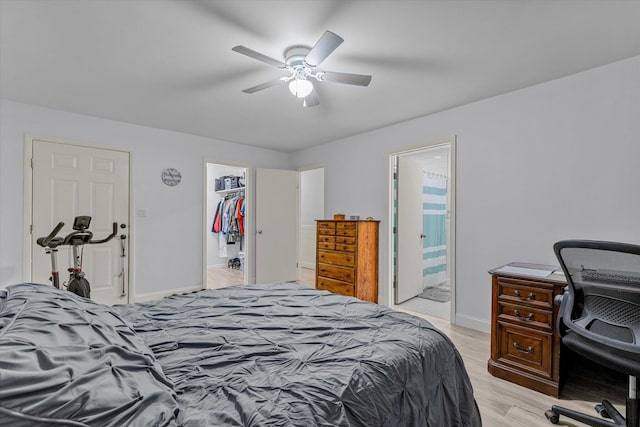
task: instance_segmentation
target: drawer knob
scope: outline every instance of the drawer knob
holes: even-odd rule
[[[522,300],[529,301],[535,300],[535,294],[532,292],[529,293],[527,297],[522,296],[519,290],[515,290],[514,293],[514,295]]]
[[[522,353],[528,354],[533,352],[533,347],[531,346],[529,346],[525,349],[521,348],[517,342],[513,342],[513,347],[517,350]]]
[[[534,314],[530,312],[527,317],[523,317],[518,310],[514,310],[514,313],[516,317],[520,320],[525,321],[532,321],[534,318]]]

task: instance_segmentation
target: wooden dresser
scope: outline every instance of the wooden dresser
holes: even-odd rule
[[[321,289],[348,296],[353,296],[366,301],[377,303],[378,299],[378,251],[379,221],[353,220],[317,220],[316,269],[316,288]]]
[[[561,347],[560,338],[556,330],[558,307],[553,302],[555,296],[561,294],[566,283],[563,276],[552,273],[553,266],[519,263],[512,263],[488,272],[492,275],[491,357],[488,363],[488,370],[492,375],[558,398],[561,378],[560,353]],[[527,271],[540,272],[546,270],[550,273],[545,278],[526,274]]]

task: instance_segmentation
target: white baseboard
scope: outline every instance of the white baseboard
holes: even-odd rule
[[[315,263],[307,262],[302,262],[301,260],[300,264],[302,268],[313,269],[315,269],[316,266]]]
[[[179,288],[149,293],[141,294],[134,297],[134,302],[143,302],[155,300],[163,298],[169,296],[177,294],[188,293],[194,292],[202,290],[202,287],[187,287],[185,288]]]
[[[491,332],[491,325],[489,321],[471,316],[466,315],[456,314],[455,325],[463,327],[490,334]]]

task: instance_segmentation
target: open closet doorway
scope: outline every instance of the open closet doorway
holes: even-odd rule
[[[206,162],[205,211],[205,262],[206,270],[204,279],[203,288],[212,289],[247,284],[247,250],[248,246],[246,230],[247,220],[244,213],[249,213],[244,199],[247,192],[247,168],[243,166]]]
[[[325,201],[325,172],[324,167],[316,167],[299,171],[300,210],[299,251],[300,257],[298,282],[311,287],[315,287],[316,249],[316,220],[320,219],[324,219]]]
[[[392,154],[390,163],[392,182],[391,200],[393,223],[391,232],[393,245],[392,267],[394,304],[411,311],[434,316],[450,321],[455,322],[455,237],[455,139],[451,138],[416,149]]]

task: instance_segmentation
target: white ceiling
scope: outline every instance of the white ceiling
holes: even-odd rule
[[[365,0],[0,0],[0,97],[88,115],[286,151],[294,151],[540,83],[640,54],[640,0],[481,0],[471,1]],[[321,105],[306,109],[282,85],[249,95],[240,91],[284,74],[279,70],[230,50],[238,43],[282,61],[284,49],[297,43],[312,46],[325,30],[331,30],[346,40],[320,67],[327,70],[373,75],[369,87],[324,83],[316,84]]]

